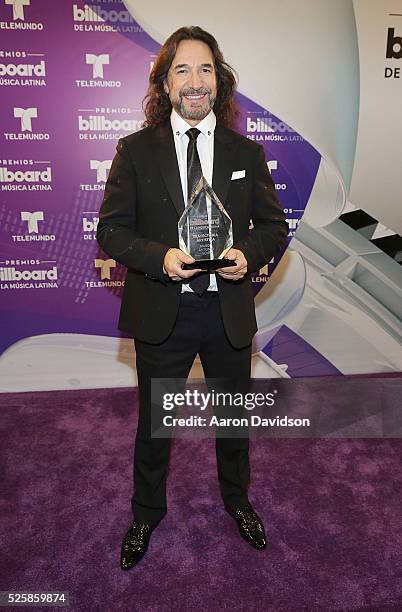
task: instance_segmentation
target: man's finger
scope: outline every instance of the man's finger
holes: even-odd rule
[[[239,266],[225,266],[227,267],[219,268],[215,271],[219,272],[223,272],[232,273],[238,270],[239,269],[241,269],[237,267]]]
[[[178,267],[178,268],[173,271],[172,270],[172,274],[171,278],[176,277],[177,277],[181,280],[190,278],[201,271],[201,269],[189,270],[183,270],[182,268]]]
[[[201,269],[196,269],[192,270],[182,270],[181,273],[182,278],[186,279],[189,278],[202,271]]]

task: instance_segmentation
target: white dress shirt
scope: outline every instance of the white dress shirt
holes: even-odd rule
[[[214,132],[216,124],[216,117],[212,109],[207,116],[195,126],[200,132],[196,142],[203,175],[208,183],[212,186],[213,166],[214,140]],[[174,140],[179,169],[184,201],[186,205],[187,202],[187,149],[190,138],[184,133],[193,126],[189,125],[173,108],[170,119],[174,136]],[[207,291],[217,291],[217,287],[215,274],[210,274],[210,284]],[[188,291],[193,292],[188,283],[183,283],[182,288],[182,292]],[[211,205],[209,197],[207,197],[207,208],[209,219],[211,215]]]

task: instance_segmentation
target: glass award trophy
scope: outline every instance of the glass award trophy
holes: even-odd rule
[[[178,223],[179,247],[186,253],[193,257],[196,261],[190,264],[183,264],[183,269],[193,269],[212,270],[235,265],[234,261],[224,259],[224,255],[233,245],[232,221],[216,194],[202,175],[199,181],[189,198],[188,203]],[[207,199],[210,199],[210,216],[208,216]]]

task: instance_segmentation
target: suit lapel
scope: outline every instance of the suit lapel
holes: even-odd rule
[[[235,141],[230,132],[218,124],[215,129],[214,140],[213,182],[212,186],[225,208],[230,208],[230,203],[225,203],[228,190],[230,184],[231,176],[234,165],[234,159],[236,148]]]
[[[158,126],[155,131],[156,146],[155,151],[158,162],[162,175],[171,198],[178,215],[181,216],[184,209],[184,201],[174,141],[170,121]]]

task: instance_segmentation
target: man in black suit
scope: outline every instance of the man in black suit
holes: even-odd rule
[[[145,113],[146,128],[119,140],[106,186],[97,233],[98,242],[105,252],[128,268],[118,327],[134,335],[140,402],[134,458],[135,491],[131,501],[134,519],[123,540],[121,555],[121,569],[132,568],[145,554],[153,530],[166,513],[166,474],[171,440],[151,437],[151,378],[187,378],[195,357],[199,354],[206,378],[236,379],[240,385],[250,380],[252,338],[257,329],[250,273],[258,271],[284,246],[288,228],[265,159],[263,148],[229,129],[237,114],[233,96],[236,85],[235,73],[225,62],[215,39],[199,27],[178,29],[163,45],[151,73]],[[193,258],[178,247],[178,224],[191,190],[202,174],[212,186],[232,220],[233,245],[224,256],[234,263],[213,273],[183,269],[183,264],[195,262]],[[248,500],[247,491],[250,475],[248,438],[216,438],[216,451],[220,489],[226,511],[236,520],[241,535],[255,548],[262,549],[266,546],[264,526]]]

